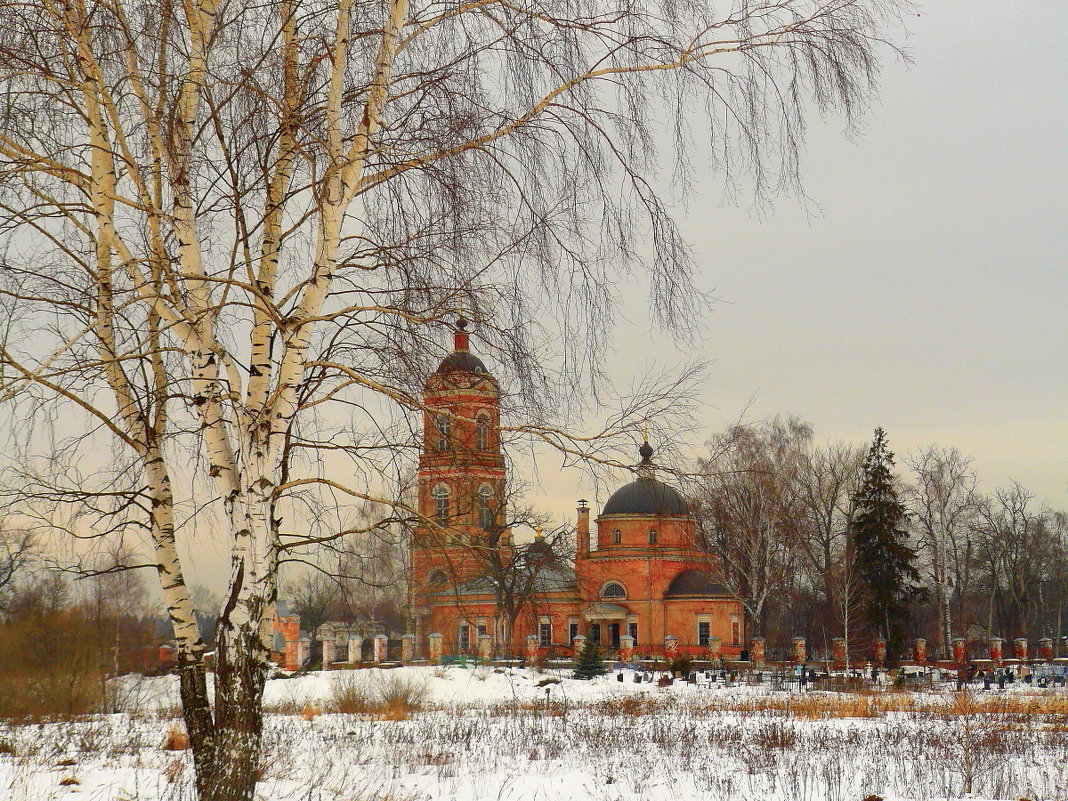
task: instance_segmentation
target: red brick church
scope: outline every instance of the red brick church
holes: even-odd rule
[[[527,546],[514,543],[505,521],[506,471],[499,435],[500,397],[498,383],[479,358],[470,352],[466,321],[459,320],[455,334],[455,347],[426,382],[423,444],[418,473],[419,512],[428,522],[415,532],[411,553],[412,603],[417,652],[425,656],[439,648],[444,654],[519,653],[536,645],[544,653],[568,654],[580,635],[610,650],[647,657],[676,651],[697,656],[738,657],[744,637],[742,604],[711,576],[711,557],[697,547],[694,516],[685,498],[655,477],[654,451],[647,441],[641,447],[636,479],[615,491],[592,524],[586,501],[578,501],[575,543],[568,550],[539,536]],[[519,609],[513,625],[507,624],[508,610]]]

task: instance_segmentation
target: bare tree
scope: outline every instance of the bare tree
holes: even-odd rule
[[[800,475],[805,450],[811,440],[811,428],[795,417],[760,424],[734,426],[725,434],[710,441],[709,448],[718,456],[700,464],[703,486],[698,502],[698,533],[708,551],[723,582],[745,605],[755,633],[763,633],[768,603],[781,591],[787,579],[799,567],[800,527],[803,516]]]
[[[910,512],[910,523],[917,532],[920,559],[937,615],[937,649],[945,659],[951,658],[951,644],[954,634],[954,617],[957,621],[956,633],[966,637],[968,621],[965,605],[976,553],[974,535],[978,509],[976,487],[977,480],[971,468],[971,461],[954,448],[945,449],[929,446],[905,461],[914,472],[917,484],[906,487],[904,497]]]
[[[849,549],[848,533],[852,515],[852,498],[859,485],[863,462],[863,450],[843,443],[832,443],[825,446],[811,446],[803,452],[797,475],[799,484],[799,502],[803,517],[798,544],[808,573],[819,597],[819,607],[832,619],[836,618],[848,643],[857,602],[856,578]]]
[[[1048,611],[1045,634],[1053,639],[1056,657],[1060,657],[1063,645],[1065,612],[1068,605],[1068,513],[1056,512],[1053,516],[1053,525],[1055,540],[1052,568],[1044,594],[1046,602],[1044,606]]]
[[[551,410],[583,395],[579,375],[600,362],[617,272],[648,268],[656,317],[677,331],[690,321],[690,255],[648,177],[655,163],[651,128],[665,96],[681,145],[689,126],[679,110],[704,104],[716,161],[732,184],[747,175],[758,194],[797,187],[806,97],[853,120],[874,93],[887,22],[899,3],[856,0],[779,0],[722,15],[699,3],[609,7],[593,4],[435,3],[270,0],[264,3],[31,0],[0,4],[0,230],[5,238],[0,288],[6,329],[0,341],[0,397],[12,408],[20,455],[30,462],[46,445],[32,432],[51,426],[52,465],[34,485],[52,515],[74,505],[92,511],[94,531],[147,533],[177,644],[182,701],[202,801],[252,799],[262,740],[262,699],[279,565],[286,553],[351,534],[335,515],[308,517],[306,509],[348,499],[391,505],[388,477],[402,470],[419,389],[445,318],[465,307],[508,377],[523,424],[581,458],[590,441],[550,430]],[[199,632],[176,542],[197,526],[213,529],[228,543],[231,571],[217,619],[215,695],[209,700]],[[537,345],[548,327],[563,332],[563,381],[545,368]],[[651,231],[652,258],[642,264],[635,236]],[[88,516],[69,528],[73,536],[87,535]]]
[[[1046,508],[1037,508],[1033,494],[1017,482],[1012,482],[1009,487],[996,490],[991,497],[981,501],[979,505],[980,560],[987,597],[987,628],[992,632],[997,630],[1007,638],[1030,635],[1037,627],[1041,586],[1045,577],[1055,570],[1053,566],[1059,554],[1057,516]]]
[[[336,617],[342,596],[338,580],[319,572],[308,572],[284,586],[283,591],[293,611],[300,616],[301,628],[308,631],[312,640],[316,639],[323,624]]]
[[[16,580],[32,560],[36,547],[35,536],[29,531],[9,528],[0,520],[0,614],[8,612],[8,602],[15,588]]]

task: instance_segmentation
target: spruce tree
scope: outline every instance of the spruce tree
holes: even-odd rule
[[[893,482],[893,453],[888,450],[885,432],[878,427],[865,461],[863,483],[854,498],[854,515],[851,533],[855,567],[862,587],[867,618],[872,630],[886,638],[890,655],[899,653],[904,645],[905,630],[909,615],[908,602],[916,596],[920,576],[913,564],[916,553],[907,543],[907,533],[904,528],[906,517],[905,507],[899,500]]]
[[[591,641],[587,640],[579,653],[575,663],[574,678],[587,679],[606,674],[608,670],[599,647]]]

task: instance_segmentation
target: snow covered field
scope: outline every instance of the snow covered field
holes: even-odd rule
[[[686,685],[661,688],[607,677],[587,683],[564,678],[546,689],[537,685],[555,674],[479,667],[338,671],[270,681],[267,690],[266,750],[260,792],[265,801],[563,801],[577,798],[610,801],[859,801],[873,795],[891,801],[971,798],[1068,800],[1068,694],[1063,690],[1033,690],[1017,684],[1011,691],[957,695],[951,692],[854,694],[773,692],[765,686],[711,689]],[[174,678],[140,679],[122,679],[124,712],[70,722],[0,726],[0,800],[91,799],[95,801],[166,801],[192,798],[190,752],[163,749],[169,733],[176,725],[177,687]],[[397,691],[424,696],[424,711],[344,714],[331,711],[342,698],[366,699]]]

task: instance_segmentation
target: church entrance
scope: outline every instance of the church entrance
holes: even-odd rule
[[[616,649],[620,647],[620,623],[609,623],[609,629],[611,648]]]

